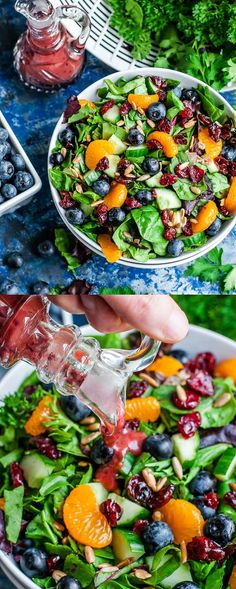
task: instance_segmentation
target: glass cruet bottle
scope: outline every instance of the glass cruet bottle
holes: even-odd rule
[[[88,15],[78,5],[67,2],[66,6],[61,5],[55,8],[49,0],[16,0],[15,9],[27,19],[27,29],[19,39],[14,50],[14,66],[22,81],[29,87],[46,92],[54,91],[70,83],[80,72],[83,66],[85,54],[85,44],[90,32],[90,21]]]
[[[12,296],[0,295],[0,364],[7,369],[21,359],[35,366],[41,381],[45,383],[53,383],[61,394],[70,395],[75,395],[95,412],[107,429],[111,431],[122,416],[122,409],[125,400],[126,384],[129,377],[136,370],[142,370],[153,361],[157,353],[160,343],[145,336],[139,348],[131,351],[123,350],[101,349],[99,342],[94,337],[84,337],[78,327],[58,324],[49,315],[49,308],[50,304],[47,298],[42,296]]]

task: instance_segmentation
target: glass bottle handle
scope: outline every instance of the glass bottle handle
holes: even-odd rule
[[[85,44],[90,33],[91,25],[89,17],[87,13],[76,5],[67,3],[67,5],[61,5],[60,8],[57,8],[58,14],[62,23],[64,27],[68,32],[72,38],[71,47],[77,54],[84,52]]]

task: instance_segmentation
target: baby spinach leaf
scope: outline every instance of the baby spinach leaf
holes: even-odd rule
[[[212,184],[213,190],[214,193],[217,198],[222,198],[224,195],[225,191],[229,188],[229,184],[227,179],[226,176],[218,172],[214,172],[216,173],[209,173],[207,174]]]
[[[196,196],[190,189],[191,183],[187,180],[186,180],[180,179],[182,180],[177,180],[173,185],[173,189],[174,189],[178,197],[183,200],[187,200],[192,201],[190,200],[195,200]]]
[[[49,555],[57,555],[63,558],[64,559],[65,558],[72,553],[72,549],[68,546],[66,545],[62,545],[58,544],[56,545],[49,542],[45,542],[44,545],[44,547],[46,551]]]
[[[16,543],[18,539],[21,527],[23,508],[24,489],[24,485],[20,485],[12,490],[4,490],[4,498],[5,502],[4,511],[5,520],[6,534],[8,541]]]
[[[62,228],[57,228],[59,229],[55,229],[55,245],[62,256],[66,259],[68,266],[68,270],[72,272],[76,277],[75,269],[79,267],[80,263],[77,257],[71,255],[73,247],[73,239],[70,233]]]
[[[90,464],[87,470],[83,475],[81,479],[80,484],[87,484],[91,482],[93,477],[93,468],[91,464]]]
[[[71,554],[66,557],[64,564],[64,572],[68,575],[73,577],[78,580],[83,588],[89,586],[92,582],[94,578],[94,568],[91,564],[85,563],[75,554]]]
[[[42,496],[45,496],[55,492],[58,488],[59,489],[64,486],[67,482],[67,478],[64,476],[58,475],[56,474],[52,474],[45,478],[39,490],[39,494]]]
[[[161,218],[157,210],[151,205],[147,205],[141,209],[132,209],[131,215],[137,226],[140,234],[142,238],[152,243],[158,242],[160,234],[162,235],[164,228]]]
[[[216,101],[215,100],[212,96],[210,91],[208,87],[203,87],[199,85],[197,88],[197,91],[202,103],[203,108],[206,114],[210,117],[212,121],[216,121],[220,119],[224,113],[225,108],[224,105],[217,105]]]
[[[217,589],[221,589],[222,587],[224,575],[225,571],[226,563],[224,565],[219,568],[217,566],[216,570],[212,570],[212,571],[207,577],[206,582],[205,589],[213,589],[211,588]]]
[[[0,464],[4,467],[2,468],[6,468],[13,462],[18,462],[21,458],[23,454],[23,449],[19,448],[17,448],[10,452],[11,453],[6,454],[0,458]]]
[[[87,117],[91,114],[93,114],[93,110],[95,110],[88,104],[86,104],[86,105],[80,108],[77,113],[76,113],[69,118],[68,122],[71,123],[75,123]]]
[[[124,222],[119,225],[113,234],[112,238],[115,243],[119,249],[123,252],[127,250],[129,246],[129,244],[128,240],[125,236],[124,233],[130,233],[130,231],[132,223],[131,218],[131,214],[129,213],[126,218]]]
[[[216,568],[216,564],[215,561],[213,561],[209,563],[205,563],[201,561],[190,561],[190,566],[194,581],[199,582],[204,581],[211,572],[212,570]]]

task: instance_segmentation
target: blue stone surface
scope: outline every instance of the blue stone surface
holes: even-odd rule
[[[26,294],[30,292],[34,283],[39,280],[47,281],[50,289],[58,285],[69,285],[73,278],[66,268],[66,263],[57,253],[48,259],[40,258],[36,252],[36,244],[43,237],[53,238],[55,227],[61,226],[62,222],[52,202],[47,177],[47,154],[49,141],[54,127],[64,107],[67,97],[85,88],[98,79],[110,74],[112,70],[92,56],[87,55],[87,62],[81,78],[67,88],[55,94],[46,95],[27,89],[19,80],[12,66],[12,51],[15,43],[25,25],[24,18],[15,12],[13,0],[0,0],[0,107],[38,172],[43,182],[42,189],[29,204],[13,213],[0,218],[0,288],[5,279],[9,278],[17,283],[19,291]],[[142,270],[130,269],[116,264],[110,265],[101,256],[94,256],[77,270],[77,276],[93,285],[92,292],[97,294],[103,287],[113,288],[130,287],[137,293],[216,293],[220,292],[219,284],[202,283],[196,278],[184,276],[185,266],[176,269],[150,270]],[[236,233],[236,229],[223,241],[224,255],[224,263],[236,263],[236,251],[234,246]],[[24,265],[19,270],[9,270],[4,262],[7,252],[20,250],[24,257]],[[232,94],[228,93],[226,98],[232,101]]]

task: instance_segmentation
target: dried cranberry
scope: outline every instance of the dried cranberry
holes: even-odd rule
[[[207,116],[202,113],[199,113],[198,116],[199,121],[204,125],[207,127],[211,124],[211,120],[210,117]]]
[[[11,543],[7,541],[6,536],[5,528],[4,515],[3,511],[0,508],[0,549],[4,552],[8,554],[10,554],[12,551],[12,545]]]
[[[75,238],[75,243],[71,255],[77,258],[81,264],[83,264],[89,259],[90,259],[92,254],[90,249],[84,245],[76,239]]]
[[[95,208],[94,212],[94,216],[97,218],[100,225],[104,225],[106,223],[107,219],[108,209],[107,205],[101,203]]]
[[[106,113],[109,109],[113,107],[114,104],[114,100],[112,99],[108,101],[103,105],[101,106],[100,110],[100,114],[102,115]]]
[[[195,409],[198,405],[200,401],[200,397],[195,392],[188,390],[185,391],[186,396],[186,400],[181,400],[175,391],[172,396],[172,400],[176,407],[185,410]]]
[[[183,145],[187,144],[187,137],[184,135],[180,133],[178,134],[174,137],[174,140],[177,145],[178,144]]]
[[[167,133],[170,133],[172,126],[170,122],[165,118],[164,118],[162,119],[161,119],[158,125],[159,132],[160,131]]]
[[[68,191],[61,191],[60,194],[62,198],[59,203],[62,208],[64,209],[68,209],[74,206],[75,204],[75,202]]]
[[[60,458],[62,454],[61,453],[57,448],[55,444],[50,438],[46,437],[42,437],[38,436],[39,437],[35,437],[32,441],[41,454],[45,455],[49,458],[54,459],[58,459]]]
[[[221,173],[227,176],[229,173],[229,163],[224,157],[220,156],[216,158],[214,160],[218,168]]]
[[[163,224],[165,227],[169,227],[168,226],[170,219],[170,213],[168,209],[167,209],[162,212],[161,217]]]
[[[134,431],[138,429],[140,424],[140,422],[138,418],[136,418],[129,420],[125,421],[125,429],[129,429]]]
[[[148,520],[140,519],[135,522],[133,528],[133,532],[137,534],[139,536],[141,536],[145,529],[149,524],[149,522]]]
[[[141,504],[143,506],[148,508],[152,508],[155,504],[155,493],[151,489],[146,483],[140,475],[136,475],[130,478],[127,488],[127,491],[129,498],[137,503]]]
[[[201,424],[201,416],[199,412],[192,412],[192,413],[181,416],[177,423],[178,428],[182,436],[186,439],[190,438],[194,435]]]
[[[156,150],[164,149],[163,148],[163,146],[155,139],[148,139],[146,143],[146,147],[151,150],[155,149]]]
[[[193,112],[191,108],[187,107],[186,107],[181,111],[180,115],[182,120],[182,123],[183,125],[193,117]]]
[[[182,233],[186,236],[191,236],[193,233],[192,225],[190,219],[187,219],[185,223],[184,227],[182,227]]]
[[[219,500],[218,495],[214,492],[210,492],[204,495],[204,502],[207,506],[211,507],[211,508],[216,510],[219,504]]]
[[[166,228],[163,234],[163,236],[166,240],[170,241],[174,239],[175,239],[176,235],[176,229],[174,228],[169,227],[167,228]]]
[[[231,138],[231,134],[232,122],[227,122],[226,124],[225,122],[221,128],[221,136],[220,134],[221,139],[225,140],[229,140]]]
[[[101,161],[100,159],[97,165],[96,168],[97,171],[101,171],[105,170],[109,168],[109,161],[107,157],[103,157],[102,159],[101,157]]]
[[[191,178],[192,182],[197,183],[201,182],[201,181],[205,174],[205,171],[201,168],[200,168],[196,165],[194,165],[194,166],[190,168],[190,180]]]
[[[103,502],[100,506],[100,510],[105,516],[111,527],[116,527],[117,523],[121,517],[122,513],[122,509],[121,509],[120,505],[111,499],[107,499],[107,500]]]
[[[24,475],[22,470],[18,462],[12,462],[14,463],[10,464],[10,473],[11,481],[14,488],[18,487],[22,485],[24,485]]]
[[[123,117],[129,113],[132,107],[131,106],[129,102],[127,101],[125,101],[120,107],[120,115]]]
[[[66,108],[64,112],[64,122],[67,122],[70,117],[74,114],[78,112],[78,109],[79,111],[81,107],[79,103],[78,99],[76,95],[69,97],[68,99]]]
[[[167,173],[165,173],[161,176],[160,180],[160,184],[163,186],[168,186],[173,184],[177,181],[177,177],[175,175]]]
[[[52,555],[47,558],[47,564],[48,572],[51,573],[58,567],[58,564],[61,559],[60,556],[56,555]]]
[[[73,281],[72,280],[71,284],[61,291],[61,294],[69,294],[74,295],[85,294],[89,294],[91,290],[92,286],[92,285],[88,283],[85,279],[77,279]]]
[[[182,164],[178,164],[175,168],[175,173],[178,177],[183,178],[189,178],[190,176],[190,169],[189,165],[186,166],[182,168]]]
[[[117,171],[121,174],[130,166],[131,162],[129,160],[125,159],[121,159],[119,162],[117,169]]]
[[[133,178],[131,178],[125,177],[121,175],[121,176],[116,177],[116,181],[118,184],[122,184],[126,185],[130,184],[133,180]]]
[[[236,162],[234,161],[235,162],[231,162],[229,163],[230,175],[232,176],[236,176]]]
[[[128,398],[133,398],[142,396],[145,391],[147,390],[148,386],[148,385],[145,381],[139,380],[141,381],[133,381],[129,383],[127,394]]]
[[[168,484],[168,483],[162,487],[155,495],[154,509],[157,509],[162,507],[168,503],[173,496],[174,492],[174,485],[172,484]]]
[[[189,361],[186,366],[188,371],[190,369],[191,372],[193,372],[197,369],[202,370],[212,375],[213,375],[216,363],[216,359],[214,355],[210,352],[202,352],[204,353],[199,353],[194,359]]]
[[[222,216],[226,217],[226,218],[231,216],[232,214],[225,206],[220,204],[219,206],[218,204],[219,212],[220,212]]]
[[[141,208],[142,206],[142,204],[136,199],[131,197],[127,197],[125,201],[125,206],[126,204],[127,209],[131,210],[132,209]]]
[[[208,538],[201,536],[197,537],[194,537],[191,542],[188,543],[187,546],[188,559],[193,560],[197,560],[205,561],[209,562],[214,560],[218,561],[223,559],[225,556],[225,551],[216,543]]]
[[[212,121],[208,127],[208,131],[211,138],[216,142],[218,142],[221,136],[221,128],[217,123],[213,123]]]
[[[201,370],[196,370],[188,379],[188,386],[199,394],[206,397],[211,396],[213,395],[214,391],[214,389],[211,376],[205,372]]]
[[[152,76],[151,79],[154,85],[156,86],[158,94],[160,99],[162,100],[164,99],[160,97],[160,92],[165,93],[166,95],[167,85],[167,81],[160,77],[156,76]]]
[[[26,399],[29,399],[33,393],[34,393],[37,388],[37,385],[28,385],[24,388],[23,393]]]
[[[236,492],[231,491],[233,492],[229,492],[224,495],[224,501],[228,504],[234,509],[236,509]]]

